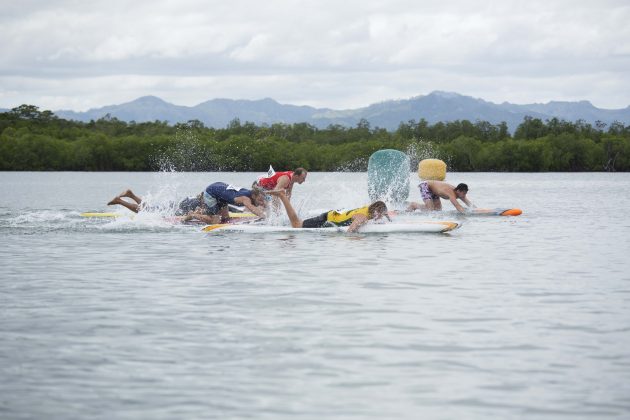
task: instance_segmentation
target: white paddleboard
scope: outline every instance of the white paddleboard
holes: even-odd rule
[[[468,216],[518,216],[522,214],[522,210],[517,208],[496,208],[492,209],[486,208],[476,208],[472,209],[468,209],[465,213],[460,213],[455,210],[449,211],[449,214],[462,214]]]
[[[522,214],[522,210],[517,208],[512,208],[504,209],[506,208],[488,209],[482,209],[477,208],[470,210],[470,214],[474,215],[483,216],[485,215],[490,216],[518,216]]]
[[[360,227],[357,233],[397,233],[401,232],[414,233],[442,233],[454,230],[461,226],[461,222],[449,221],[415,221],[402,223],[369,223]],[[267,225],[259,223],[251,223],[249,224],[217,224],[205,226],[202,231],[209,232],[221,232],[219,231],[232,232],[263,233],[284,232],[309,232],[313,233],[332,232],[347,232],[347,227],[304,228],[293,228],[290,226],[279,226]]]
[[[132,218],[137,214],[126,212],[128,213],[105,212],[85,212],[80,214],[81,217],[92,218],[114,218],[125,217]],[[259,217],[252,213],[236,212],[229,212],[230,218],[254,219]]]
[[[517,208],[476,208],[472,209],[466,209],[466,213],[460,213],[456,210],[436,211],[437,212],[429,211],[431,212],[421,210],[411,211],[393,211],[389,213],[390,216],[395,215],[425,215],[433,213],[438,214],[458,215],[473,216],[518,216],[522,214],[522,210]]]

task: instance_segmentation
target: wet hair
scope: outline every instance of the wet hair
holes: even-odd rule
[[[382,201],[377,201],[373,203],[368,207],[368,215],[370,219],[374,218],[376,216],[376,212],[384,215],[387,214],[388,209],[387,208],[386,204]]]
[[[460,191],[468,193],[468,188],[467,184],[463,183],[461,183],[456,186],[455,191]]]
[[[264,190],[255,182],[252,186],[251,192],[251,196],[252,202],[256,201],[256,199],[260,197],[262,201],[262,197],[264,197]]]
[[[307,172],[306,169],[305,169],[301,167],[297,167],[293,172],[293,174],[299,176]]]

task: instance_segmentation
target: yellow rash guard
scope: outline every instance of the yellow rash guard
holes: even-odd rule
[[[326,220],[338,226],[349,226],[352,222],[352,218],[354,215],[361,214],[369,218],[368,209],[368,205],[360,208],[355,209],[344,212],[339,212],[334,210],[327,212]]]

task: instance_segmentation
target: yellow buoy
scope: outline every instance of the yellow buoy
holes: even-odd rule
[[[425,159],[420,161],[418,167],[418,175],[420,179],[425,180],[436,180],[443,181],[446,176],[446,164],[442,160],[436,159]]]

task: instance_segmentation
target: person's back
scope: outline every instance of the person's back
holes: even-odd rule
[[[429,180],[427,183],[431,191],[436,195],[444,199],[450,199],[454,195],[454,191],[455,187],[454,186],[443,181]]]
[[[229,219],[228,204],[240,206],[244,206],[250,211],[260,217],[264,217],[265,199],[261,189],[257,188],[252,190],[227,184],[223,182],[216,182],[209,185],[203,193],[203,198],[205,205],[212,209],[216,215],[219,211],[225,220]]]
[[[291,181],[293,177],[294,171],[282,171],[280,172],[276,172],[272,176],[268,177],[262,177],[258,178],[257,182],[259,186],[267,190],[275,190],[278,184],[278,180],[282,177],[286,177]]]
[[[341,212],[337,210],[332,210],[326,213],[326,220],[331,223],[335,224],[337,226],[347,226],[351,224],[355,215],[363,215],[368,219],[369,215],[368,205],[362,207],[346,211]]]
[[[235,186],[222,182],[215,182],[207,187],[205,191],[207,195],[214,197],[221,206],[229,204],[236,204],[235,199],[237,197],[247,197],[251,199],[251,190],[244,188]]]

